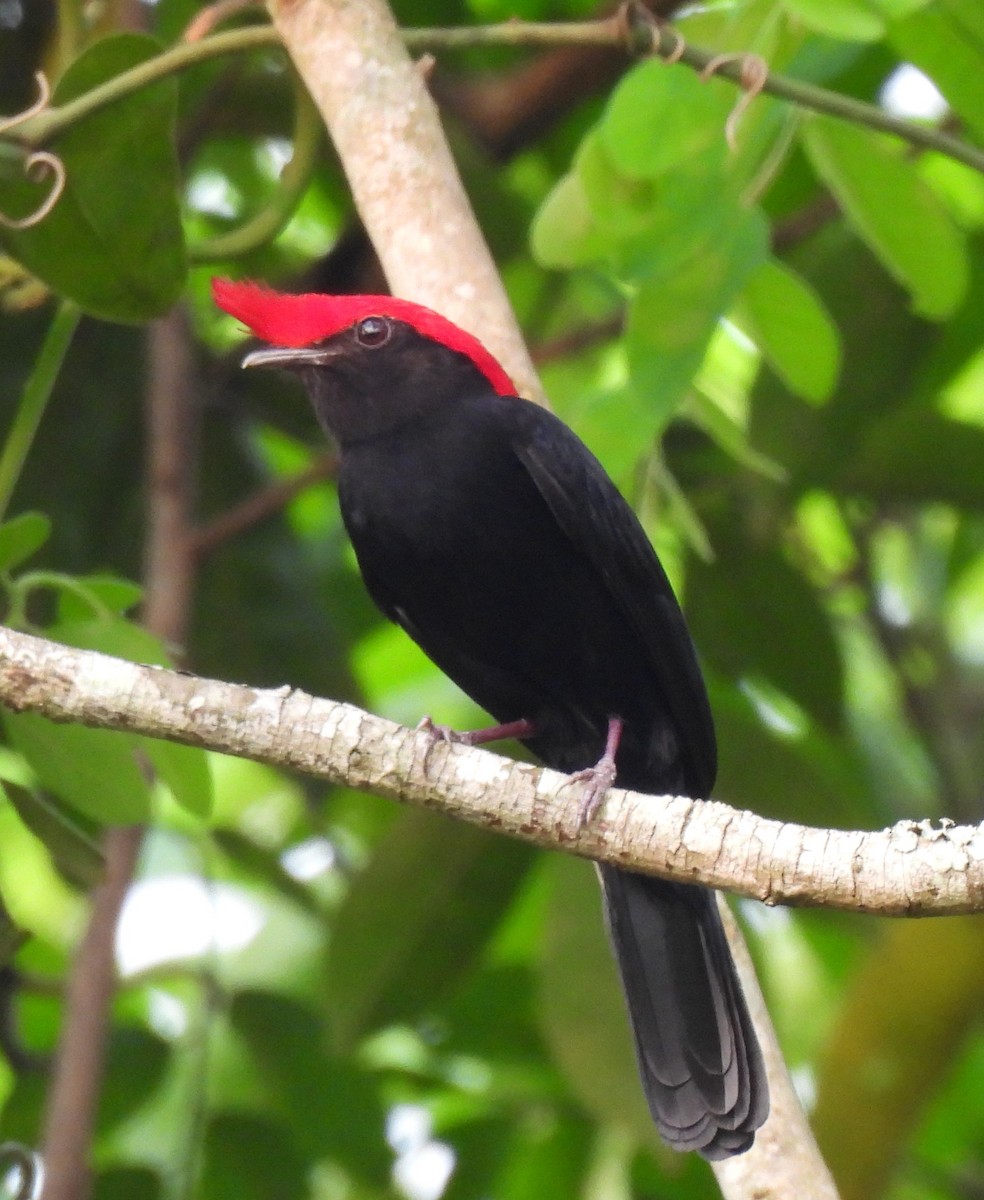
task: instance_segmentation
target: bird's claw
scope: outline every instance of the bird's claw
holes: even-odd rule
[[[442,742],[447,746],[453,745],[461,739],[456,730],[452,730],[451,725],[436,725],[429,716],[422,716],[416,724],[416,731],[427,734],[427,748],[424,752],[424,775],[430,773],[431,765],[431,751]]]
[[[457,744],[466,740],[466,736],[446,725],[436,724],[430,716],[424,715],[416,726],[416,731],[427,733],[430,737],[433,745],[439,741],[448,744]]]
[[[577,828],[578,834],[592,821],[607,793],[614,784],[616,777],[616,767],[614,757],[606,754],[593,766],[573,773],[569,776],[570,782],[583,782],[585,786],[579,802],[577,818]]]

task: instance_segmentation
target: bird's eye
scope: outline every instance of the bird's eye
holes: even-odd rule
[[[389,321],[383,317],[377,316],[370,316],[360,320],[356,326],[356,337],[360,345],[369,348],[378,348],[387,343],[391,335],[391,326]]]

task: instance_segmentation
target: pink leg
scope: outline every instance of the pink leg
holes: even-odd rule
[[[418,730],[430,732],[435,740],[442,740],[449,743],[477,746],[512,738],[525,738],[533,735],[536,730],[535,724],[526,718],[478,730],[458,732],[447,726],[435,724],[429,716],[424,716],[417,726]]]
[[[580,802],[578,816],[578,826],[579,830],[592,820],[607,792],[616,780],[616,756],[624,727],[624,722],[621,717],[611,716],[608,720],[608,727],[605,748],[602,756],[594,766],[572,773],[570,777],[572,781],[583,781],[586,785]]]

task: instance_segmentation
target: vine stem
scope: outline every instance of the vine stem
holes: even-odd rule
[[[294,152],[281,173],[276,192],[267,205],[239,227],[191,245],[188,251],[193,263],[207,263],[245,255],[271,241],[293,216],[315,169],[318,152],[323,136],[323,127],[318,113],[305,87],[295,73],[294,79],[295,105],[294,133],[291,142]]]
[[[72,301],[64,301],[57,310],[25,388],[11,427],[0,455],[0,522],[3,519],[60,371],[64,357],[71,343],[81,315],[77,306]]]
[[[655,24],[645,12],[629,4],[617,16],[599,21],[559,23],[514,21],[473,27],[419,28],[400,31],[410,51],[462,49],[483,46],[615,46],[637,56],[652,54],[702,73],[713,66],[713,74],[742,87],[743,58],[721,62],[718,53],[689,44],[670,26]],[[226,54],[279,46],[281,38],[271,25],[258,25],[214,34],[199,41],[170,48],[156,58],[140,64],[66,104],[48,109],[18,127],[17,140],[29,146],[43,146],[91,113],[161,79],[194,65]],[[767,72],[761,82],[761,91],[806,108],[900,137],[911,144],[943,154],[984,174],[984,150],[931,126],[922,125],[891,114],[874,105],[777,73]]]

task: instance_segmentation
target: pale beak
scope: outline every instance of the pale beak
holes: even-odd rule
[[[243,368],[260,367],[276,367],[291,369],[324,365],[328,360],[336,356],[339,351],[320,347],[271,347],[253,351],[246,355],[241,364]]]

